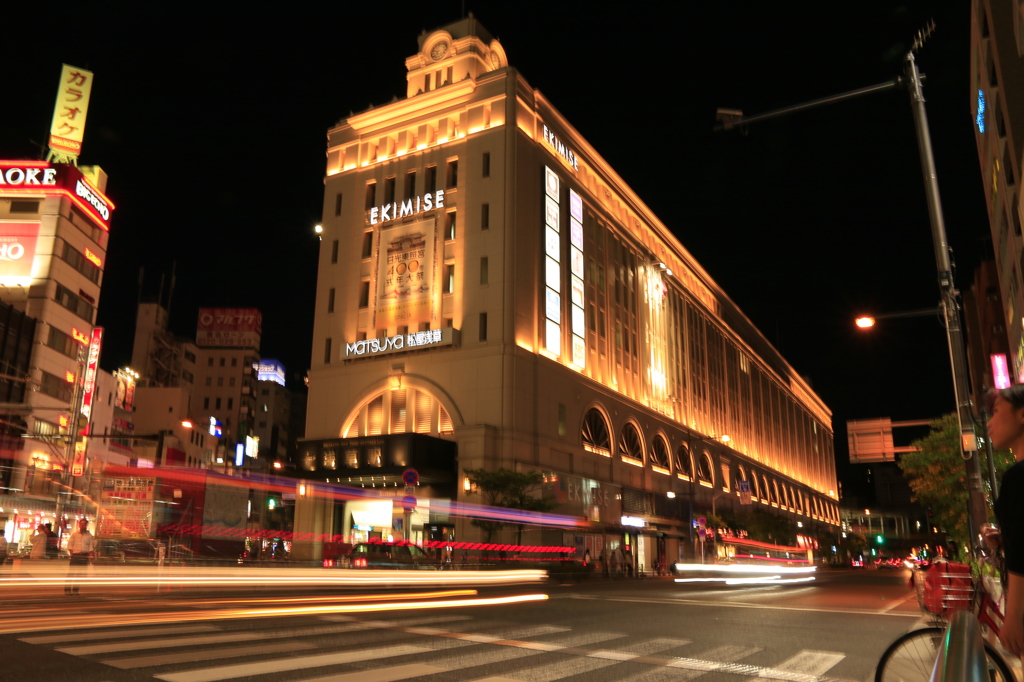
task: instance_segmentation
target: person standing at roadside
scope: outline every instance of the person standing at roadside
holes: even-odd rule
[[[8,542],[5,536],[5,530],[0,527],[0,567],[2,567],[6,562],[8,554]]]
[[[46,553],[48,537],[45,526],[40,522],[30,539],[31,545],[30,559],[42,559],[46,558]]]
[[[1004,553],[1007,582],[1004,621],[1000,634],[1000,641],[1007,650],[1019,657],[1024,651],[1024,385],[1018,384],[995,393],[992,401],[991,416],[988,423],[989,435],[994,446],[999,449],[1010,449],[1017,462],[1004,473],[995,509],[1001,543]],[[986,540],[994,539],[991,535]]]
[[[65,587],[65,595],[79,594],[78,579],[85,575],[86,569],[93,556],[95,539],[88,529],[88,519],[79,519],[78,529],[70,537],[68,543],[68,550],[70,554],[70,564]]]

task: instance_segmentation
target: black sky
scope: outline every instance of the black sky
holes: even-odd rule
[[[898,74],[915,31],[934,18],[938,28],[920,55],[944,209],[962,287],[991,248],[971,118],[968,3],[862,3],[778,2],[623,4],[613,12],[596,3],[444,2],[231,6],[94,4],[73,18],[63,40],[54,40],[43,16],[26,16],[22,37],[6,38],[2,53],[13,59],[0,77],[0,158],[36,158],[50,121],[61,61],[96,72],[81,163],[102,165],[115,210],[98,323],[109,330],[102,364],[109,369],[129,363],[140,267],[146,267],[145,296],[155,295],[160,275],[178,263],[170,325],[181,335],[193,335],[199,306],[253,306],[264,310],[263,355],[281,359],[292,374],[309,366],[318,243],[310,228],[320,219],[326,129],[342,117],[405,95],[405,58],[417,50],[417,34],[460,18],[463,5],[503,42],[512,65],[545,94],[626,180],[833,409],[839,457],[845,458],[845,420],[878,416],[925,418],[951,411],[954,404],[944,332],[935,319],[894,320],[868,335],[853,332],[854,314],[923,308],[938,303],[933,252],[910,106],[905,92],[891,92],[751,127],[747,135],[711,133],[716,107],[740,108],[749,114],[889,80]]]

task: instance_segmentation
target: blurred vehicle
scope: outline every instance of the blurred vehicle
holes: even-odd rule
[[[333,548],[332,557],[324,559],[324,567],[364,569],[441,570],[441,560],[428,554],[419,546],[402,542],[381,543],[361,543],[353,544],[339,543]]]
[[[94,564],[156,564],[160,558],[159,551],[159,542],[147,539],[124,539],[100,538],[95,540],[94,559]]]
[[[852,559],[850,563],[851,568],[865,568],[865,564],[862,558]]]

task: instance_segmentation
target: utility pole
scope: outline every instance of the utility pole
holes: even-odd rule
[[[728,130],[755,122],[853,98],[905,86],[909,89],[923,174],[941,295],[941,311],[946,329],[961,439],[961,453],[965,462],[969,521],[972,545],[979,540],[981,526],[988,522],[988,507],[982,486],[977,438],[975,434],[966,359],[960,318],[959,295],[953,279],[936,173],[922,88],[923,76],[918,72],[914,55],[934,29],[933,24],[918,33],[911,49],[905,56],[905,74],[889,82],[780,109],[760,115],[745,118],[739,110],[719,109],[715,131]]]

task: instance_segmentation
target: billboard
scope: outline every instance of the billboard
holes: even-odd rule
[[[6,222],[0,224],[0,279],[11,277],[29,277],[32,273],[32,268],[40,226],[40,222]]]
[[[244,308],[200,308],[199,313],[196,338],[196,345],[206,347],[258,348],[262,330],[262,314],[258,309]]]
[[[84,378],[84,391],[81,412],[86,418],[90,418],[95,392],[98,363],[104,329],[100,327],[95,327],[92,332],[91,339],[88,349],[87,361]]]
[[[156,493],[156,479],[139,477],[126,478],[112,477],[104,477],[101,492],[97,536],[103,538],[150,538],[151,534],[154,501]]]
[[[435,265],[434,260],[436,233],[436,221],[432,219],[402,224],[381,230],[377,271],[375,327],[379,329],[431,321],[432,307],[432,287],[435,276]]]
[[[64,63],[62,68],[48,144],[52,154],[61,157],[77,158],[81,152],[85,124],[93,80],[93,73]]]
[[[261,358],[255,365],[258,381],[272,381],[282,386],[286,386],[286,374],[284,366],[278,360],[265,358]]]
[[[116,389],[114,400],[114,406],[119,409],[129,412],[134,411],[134,396],[136,381],[135,375],[123,369],[119,369],[115,374]]]
[[[115,207],[113,202],[97,188],[74,165],[36,161],[12,161],[0,160],[0,193],[7,195],[26,195],[31,196],[57,194],[66,196],[84,213],[97,223],[103,229],[109,231],[111,213]]]

